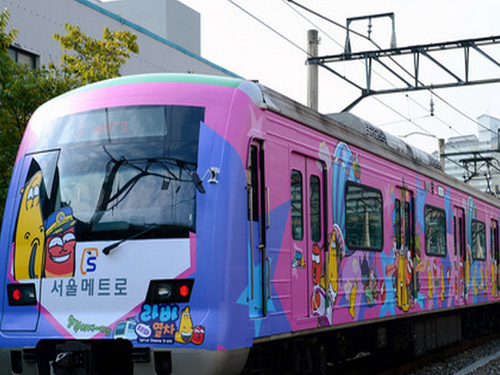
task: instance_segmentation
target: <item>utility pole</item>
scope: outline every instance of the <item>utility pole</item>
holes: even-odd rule
[[[444,173],[445,171],[445,140],[441,138],[439,138],[438,141],[438,148],[439,160],[442,166],[442,169]]]
[[[312,109],[318,111],[318,65],[313,63],[308,63],[307,86],[307,105]],[[307,47],[308,58],[314,58],[318,56],[318,51],[319,39],[317,30],[308,30],[307,35],[308,46]]]

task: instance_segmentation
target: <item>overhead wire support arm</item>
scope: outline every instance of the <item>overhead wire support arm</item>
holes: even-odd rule
[[[500,35],[482,38],[462,40],[394,48],[383,49],[359,52],[351,52],[334,55],[312,57],[307,60],[308,64],[317,64],[361,90],[361,96],[342,111],[348,111],[366,97],[372,95],[386,94],[420,90],[426,90],[484,84],[500,83],[500,70],[492,73],[490,77],[471,79],[470,52],[471,48],[477,52],[477,56],[484,58],[496,67],[500,69],[500,62],[484,51],[481,47],[500,43]],[[361,60],[365,62],[366,86],[356,83],[351,79],[337,72],[330,64],[338,62],[346,62],[352,60]],[[453,72],[450,66],[437,59],[435,54],[444,51],[457,50],[462,48],[464,55],[464,73],[463,77]],[[421,62],[420,56],[423,56],[448,77],[452,80],[446,80],[436,83],[423,83],[420,78]],[[380,65],[402,84],[392,87],[374,87],[372,77],[373,60]],[[406,55],[413,55],[413,69],[404,67],[397,59]],[[393,68],[390,63],[395,64]],[[404,74],[399,73],[400,69]],[[412,79],[407,79],[406,75]]]

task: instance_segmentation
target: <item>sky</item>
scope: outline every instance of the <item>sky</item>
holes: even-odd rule
[[[307,97],[307,29],[318,29],[320,38],[319,56],[342,54],[346,36],[345,29],[318,17],[285,0],[178,0],[201,14],[201,56],[244,78],[255,80],[306,105]],[[407,142],[428,152],[437,150],[437,138],[447,138],[477,133],[477,117],[485,114],[500,118],[500,84],[484,85],[426,91],[381,95],[362,100],[351,112],[390,133],[401,137]],[[395,14],[395,36],[398,47],[480,38],[500,35],[500,2],[496,0],[354,0],[347,1],[295,0],[340,25],[346,25],[347,18],[388,13]],[[319,73],[319,112],[324,113],[339,112],[360,96],[360,91],[320,66]],[[392,34],[391,18],[377,18],[372,20],[371,39],[382,48],[389,48]],[[500,78],[500,68],[471,52],[470,78]],[[330,67],[363,85],[365,81],[365,67],[363,61],[333,62]],[[434,56],[463,77],[464,65],[463,48]],[[449,81],[449,76],[421,60],[420,78],[427,84]],[[353,52],[375,50],[374,44],[351,33],[351,47]],[[374,81],[391,86],[391,77],[379,66],[374,65]],[[351,29],[366,36],[368,29],[368,20],[351,22]],[[500,62],[500,43],[483,49]],[[410,56],[408,61],[401,60],[407,68],[414,69]],[[433,103],[433,117],[430,112],[431,99]]]

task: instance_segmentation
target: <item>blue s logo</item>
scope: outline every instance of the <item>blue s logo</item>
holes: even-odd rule
[[[86,248],[83,252],[81,260],[81,267],[80,267],[82,275],[86,275],[87,273],[91,273],[96,271],[97,267],[98,249],[96,248]]]

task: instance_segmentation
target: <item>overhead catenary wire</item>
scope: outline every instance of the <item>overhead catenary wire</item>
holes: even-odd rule
[[[292,3],[341,28],[347,31],[347,28],[337,22],[327,18],[316,12],[312,11],[292,0],[282,0],[286,5],[308,22],[312,24],[315,28],[319,30],[331,40],[342,48],[341,44],[339,43],[327,33],[306,17],[289,5],[288,3]],[[292,45],[297,49],[306,54],[306,56],[311,57],[308,52],[283,34],[263,21],[253,14],[232,0],[227,0],[232,4],[265,27],[270,30],[288,43]],[[436,136],[410,118],[397,111],[392,107],[383,102],[379,99],[375,98],[378,102],[405,120],[421,130],[427,135],[436,138]],[[471,121],[488,130],[491,130],[473,119],[452,105],[438,94],[429,89],[429,92],[444,103]],[[351,33],[369,41],[380,50],[381,48],[371,39],[357,32],[350,30]],[[462,136],[463,135],[439,117],[434,115],[432,116],[445,125],[449,129]],[[397,62],[390,58],[394,63],[407,74],[411,77],[414,78],[413,74],[409,72]],[[407,95],[407,98],[423,108],[423,106],[414,99]],[[375,73],[385,81],[391,83],[387,79],[375,71]],[[445,157],[454,164],[458,164],[457,162],[449,157]],[[456,149],[455,145],[450,145],[451,147]]]
[[[282,0],[282,2],[286,3],[291,9],[296,10],[288,4],[291,3],[312,14],[347,31],[347,27],[308,8],[293,0]],[[340,47],[343,48],[343,46],[333,38],[325,31],[320,29],[317,25],[297,11],[296,12],[303,18],[310,23]],[[406,121],[411,123],[418,128],[420,126],[410,118],[397,111],[394,111],[392,107],[386,105],[378,98],[377,101],[396,113]],[[381,47],[370,38],[353,30],[348,30],[353,34],[358,36],[371,42],[376,48],[381,49]],[[462,134],[455,129],[450,125],[440,118],[436,116],[433,116],[453,131],[462,136]],[[430,90],[433,95],[444,102],[449,106],[453,108],[450,104],[440,97],[442,96],[437,95]],[[402,69],[414,79],[413,75],[398,63],[393,61]],[[376,74],[387,83],[391,84],[390,81],[377,72],[375,71]],[[406,95],[408,99],[423,108],[422,105],[408,95]]]
[[[292,7],[287,3],[291,3],[308,12],[346,31],[347,27],[329,18],[324,16],[317,12],[300,4],[293,0],[282,0],[286,5],[319,30],[331,40],[339,46],[342,47],[340,43],[339,43],[326,32],[320,28],[313,22]],[[303,48],[286,36],[232,0],[227,0],[233,5],[290,44],[310,57],[309,53]],[[492,132],[493,131],[464,113],[450,103],[432,90],[429,90],[433,95],[458,113],[479,126]],[[406,121],[421,129],[424,129],[409,117],[395,110],[378,99],[376,100],[395,113]],[[376,48],[381,49],[379,45],[370,38],[353,30],[349,30],[352,34],[367,40],[375,46]],[[460,135],[463,135],[439,117],[433,116],[440,122],[444,124],[449,129]],[[409,72],[397,62],[393,61],[396,64],[412,78],[413,74]],[[412,98],[408,96],[407,97],[422,108],[422,105]],[[387,82],[390,82],[377,72],[375,72],[376,74]]]
[[[429,88],[429,92],[448,106],[467,119],[473,122],[473,123],[494,134],[496,134],[494,131],[475,120],[470,117],[447,101],[440,95],[433,90]],[[287,2],[291,3],[304,10],[342,29],[347,31],[348,29],[347,27],[299,3],[293,0],[286,0]],[[351,33],[368,41],[374,45],[377,49],[381,50],[382,48],[370,38],[358,32],[349,29],[350,34]],[[414,75],[405,68],[391,57],[390,56],[390,60],[404,72],[414,79]],[[446,125],[450,128],[452,126]]]
[[[281,33],[275,29],[247,10],[232,0],[228,0],[228,2],[232,4],[252,18],[268,29],[295,47],[303,52],[310,57],[309,53],[303,48]]]
[[[343,48],[342,44],[337,41],[332,37],[325,31],[322,28],[312,21],[305,16],[296,9],[292,7],[289,3],[291,1],[287,0],[280,0],[297,14],[313,26],[318,30],[322,32],[326,37],[336,44],[341,48]]]

